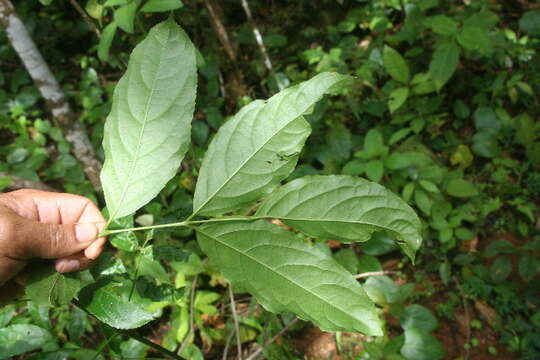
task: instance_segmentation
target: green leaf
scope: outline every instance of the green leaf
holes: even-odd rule
[[[520,257],[519,262],[518,268],[520,276],[525,280],[528,281],[532,280],[540,271],[540,261],[530,254],[525,254]]]
[[[519,21],[519,25],[520,29],[529,35],[534,36],[540,35],[540,9],[535,9],[527,11],[523,14]]]
[[[497,157],[501,152],[501,148],[498,143],[496,136],[493,132],[493,130],[488,129],[484,129],[476,133],[472,138],[474,142],[472,147],[475,154],[483,157],[490,158]]]
[[[502,126],[501,122],[492,108],[486,107],[480,107],[475,111],[473,115],[474,121],[475,126],[477,130],[490,130],[495,134],[499,132]]]
[[[422,242],[421,233],[421,223],[414,211],[400,198],[382,186],[363,179],[340,175],[342,176],[309,176],[295,180],[280,188],[269,196],[262,204],[256,213],[256,216],[266,216],[281,219],[285,224],[316,238],[331,239],[347,242],[368,241],[374,231],[386,231],[398,238],[405,253],[412,258]]]
[[[162,12],[174,10],[183,7],[183,4],[181,0],[150,0],[142,7],[141,12]]]
[[[440,35],[456,35],[458,28],[458,23],[450,17],[442,15],[438,15],[440,16],[435,16],[429,19],[429,25],[434,32]]]
[[[82,286],[81,281],[73,274],[65,274],[57,273],[53,265],[48,264],[40,266],[33,267],[25,291],[28,298],[38,305],[57,306],[68,304],[76,295]]]
[[[134,232],[131,231],[127,232],[123,232],[118,234],[110,235],[109,238],[109,242],[115,247],[121,250],[129,252],[134,252],[138,250],[139,246],[137,238]]]
[[[131,214],[154,198],[170,179],[174,176],[189,145],[190,137],[190,124],[195,103],[196,79],[195,50],[191,42],[183,30],[170,19],[155,26],[144,41],[137,46],[131,55],[127,71],[118,83],[114,93],[112,109],[106,121],[104,141],[105,161],[101,176],[105,197],[111,220]]]
[[[384,164],[387,169],[393,170],[397,170],[407,168],[414,164],[414,160],[416,155],[414,152],[409,152],[403,153],[393,152],[385,159]]]
[[[497,258],[491,266],[490,271],[491,279],[496,283],[501,283],[506,280],[512,271],[513,268],[512,261],[509,256],[502,256]]]
[[[408,82],[410,77],[409,68],[404,58],[400,55],[401,54],[389,46],[385,46],[383,52],[383,60],[384,66],[389,74],[393,78],[397,81],[404,83]]]
[[[414,192],[414,200],[419,209],[427,215],[429,216],[431,214],[432,202],[430,198],[427,193],[419,188],[416,188]]]
[[[380,305],[392,304],[398,302],[400,299],[399,293],[400,291],[399,286],[394,283],[389,277],[385,276],[370,276],[367,280],[364,286],[365,291],[366,291],[371,299],[376,303]]]
[[[390,112],[393,113],[403,105],[407,99],[409,95],[409,88],[405,87],[401,87],[394,90],[390,93],[389,98],[388,104]]]
[[[432,60],[429,67],[429,72],[438,92],[443,87],[453,75],[457,67],[459,60],[459,47],[453,42],[446,42],[437,47],[436,51],[434,52]]]
[[[336,261],[351,273],[355,275],[358,271],[358,259],[355,252],[351,249],[342,249],[337,251],[333,256]]]
[[[224,125],[220,129],[210,144],[201,167],[194,197],[194,214],[209,216],[229,212],[258,199],[269,192],[291,173],[295,166],[304,143],[311,130],[309,124],[301,117],[326,93],[350,78],[333,73],[322,73],[307,81],[282,91],[266,101],[256,100],[246,106]]]
[[[470,182],[466,180],[457,178],[459,179],[454,179],[449,182],[446,189],[447,193],[452,196],[464,198],[471,197],[478,195],[478,191],[474,185]]]
[[[361,244],[361,248],[363,252],[369,255],[375,256],[379,256],[387,254],[394,251],[398,250],[398,247],[394,238],[390,236],[384,232],[377,232],[366,242]]]
[[[377,257],[370,255],[363,255],[357,260],[358,264],[357,265],[359,274],[360,273],[378,271],[382,271],[382,266],[377,258]]]
[[[384,168],[383,161],[381,160],[372,160],[365,164],[365,170],[367,177],[371,180],[375,182],[380,182],[381,179],[384,174]]]
[[[95,283],[89,285],[82,289],[79,295],[79,300],[82,306],[89,312],[101,321],[112,327],[120,329],[128,329],[140,327],[154,319],[153,315],[145,310],[145,306],[129,298],[133,284],[131,281],[120,282],[115,280],[111,277],[103,277]]]
[[[438,326],[438,322],[434,315],[432,314],[430,310],[423,306],[414,304],[405,308],[403,313],[400,318],[401,327],[405,330],[412,328],[416,328],[428,332],[435,330]]]
[[[439,191],[438,187],[432,182],[425,180],[419,180],[420,185],[426,190],[433,193],[438,193]]]
[[[52,335],[46,330],[35,325],[27,324],[16,324],[0,329],[0,358],[4,359],[38,349],[42,347],[47,343],[51,341],[54,341]]]
[[[367,160],[374,158],[380,155],[386,155],[388,152],[388,148],[384,144],[382,134],[376,129],[370,129],[366,135],[364,139],[364,147],[362,151],[356,153],[355,156]]]
[[[408,360],[438,360],[443,358],[445,354],[443,347],[435,337],[419,329],[414,328],[410,328],[405,331],[405,343],[401,350],[401,354]]]
[[[468,50],[477,51],[483,55],[490,55],[493,47],[492,42],[488,34],[488,30],[484,28],[476,26],[464,26],[457,38],[459,44]]]
[[[100,60],[105,62],[108,60],[110,48],[115,35],[116,33],[117,25],[114,21],[109,24],[103,29],[102,35],[99,41],[97,53]]]
[[[97,0],[90,0],[86,3],[85,10],[92,18],[93,18],[101,22],[101,18],[103,14],[103,5],[100,5],[99,1]]]
[[[142,0],[132,0],[125,5],[118,9],[114,11],[114,20],[118,25],[121,29],[129,33],[134,33],[134,23],[135,19],[136,11],[141,1]]]
[[[294,313],[303,319],[311,321],[325,331],[352,331],[378,336],[382,335],[381,325],[374,306],[356,280],[329,255],[303,242],[293,234],[263,220],[250,223],[244,222],[206,225],[196,229],[200,246],[220,269],[228,280],[253,294],[266,309],[277,313],[287,311]]]

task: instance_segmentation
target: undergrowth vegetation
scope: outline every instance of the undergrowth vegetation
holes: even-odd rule
[[[340,359],[537,359],[540,355],[540,208],[540,6],[532,1],[347,0],[299,1],[124,0],[90,1],[22,0],[13,5],[62,88],[104,166],[101,192],[87,177],[61,122],[55,120],[4,33],[0,47],[0,190],[6,191],[31,184],[88,196],[101,206],[109,221],[106,231],[110,246],[91,269],[72,276],[57,275],[47,263],[36,263],[27,281],[25,294],[0,308],[0,358],[41,359],[132,359],[172,357],[194,359],[324,359],[336,356]],[[162,96],[150,116],[165,118],[142,143],[168,147],[164,153],[149,145],[146,160],[130,162],[130,143],[141,114],[125,112],[131,100],[143,104],[150,91],[129,83],[152,67],[164,42],[154,29],[169,25],[175,36],[165,53],[171,70],[159,88]],[[377,223],[362,228],[353,223],[373,204],[357,194],[380,195],[387,210]],[[292,285],[307,280],[314,289],[322,282],[338,283],[352,292],[318,292],[314,300]],[[267,274],[260,277],[261,261],[267,267],[312,266],[320,272],[289,271],[283,283]],[[267,246],[249,267],[229,250],[248,254],[252,246]],[[341,207],[326,224],[324,215],[357,195],[355,206]],[[346,308],[348,317],[332,313]]]

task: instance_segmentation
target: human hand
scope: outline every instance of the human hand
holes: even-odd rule
[[[87,198],[77,195],[30,190],[20,190],[0,195],[0,286],[19,273],[25,266],[28,260],[33,258],[54,259],[57,272],[72,272],[87,268],[101,253],[106,241],[105,237],[97,238],[98,234],[102,231],[105,225],[105,220],[97,207]]]

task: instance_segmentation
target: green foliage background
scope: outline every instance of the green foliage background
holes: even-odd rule
[[[122,219],[121,227],[180,221],[191,213],[194,186],[205,150],[217,129],[243,105],[328,70],[357,77],[346,96],[327,98],[318,103],[306,118],[314,130],[289,181],[304,175],[341,174],[365,177],[389,187],[417,210],[424,224],[424,244],[414,266],[399,253],[395,239],[385,233],[361,245],[318,243],[322,251],[329,252],[353,274],[390,269],[396,273],[359,279],[387,321],[385,336],[363,343],[361,354],[342,350],[343,358],[437,359],[445,356],[485,356],[532,359],[540,357],[539,265],[540,131],[540,7],[532,1],[479,1],[396,0],[250,1],[254,21],[261,32],[275,71],[268,70],[239,0],[222,0],[217,14],[228,31],[235,58],[230,57],[211,26],[213,19],[204,1],[88,1],[82,6],[101,36],[99,40],[82,16],[68,1],[17,1],[16,9],[61,84],[101,158],[104,120],[110,110],[112,90],[125,69],[129,53],[153,25],[167,18],[169,8],[198,49],[199,86],[191,146],[177,176],[133,219]],[[137,278],[139,303],[152,306],[161,319],[139,331],[174,351],[187,339],[183,355],[190,358],[220,358],[233,330],[226,283],[198,247],[190,230],[180,229],[151,233],[155,247],[148,247],[148,234],[128,233],[110,237],[111,248],[92,271]],[[21,63],[3,34],[0,49],[0,172],[48,184],[60,190],[87,195],[104,205],[84,175],[60,129],[54,123]],[[23,301],[0,308],[0,358],[40,349],[24,358],[41,359],[143,358],[157,356],[143,344],[115,333],[69,304],[54,307]],[[249,297],[239,303],[243,348],[262,343],[280,330],[291,316],[278,316],[259,310]],[[296,323],[283,342],[266,347],[263,355],[270,360],[303,358],[293,339],[301,337],[306,325]],[[466,325],[471,334],[452,347],[444,339],[465,310],[468,314]],[[34,338],[15,350],[2,345],[19,334],[23,340],[29,330]],[[496,333],[496,340],[486,344],[480,337],[487,332]],[[10,177],[1,177],[0,188],[10,189]],[[188,331],[191,319],[198,326],[195,334]],[[338,347],[347,343],[338,336]]]

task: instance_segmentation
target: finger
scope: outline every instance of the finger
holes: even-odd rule
[[[55,262],[55,267],[58,272],[63,273],[76,272],[74,271],[84,270],[88,268],[93,264],[93,260],[86,257],[82,251],[71,256],[58,259]]]
[[[21,259],[37,257],[47,259],[59,258],[68,256],[79,252],[87,248],[91,243],[95,241],[99,231],[98,227],[94,224],[83,223],[81,224],[45,224],[21,218],[14,220],[15,233],[14,237],[17,244],[14,248],[17,253],[12,256]]]
[[[90,245],[84,252],[86,257],[93,260],[97,259],[101,254],[103,251],[104,247],[106,244],[106,238],[102,237],[100,238],[99,238]]]
[[[4,256],[0,258],[0,287],[10,279],[15,276],[18,272],[22,270],[27,262],[19,260],[10,258]]]
[[[24,189],[0,195],[0,202],[21,216],[28,219],[51,224],[65,224],[82,222],[105,223],[105,219],[95,204],[88,198],[78,195],[63,193],[58,193],[27,189]]]

